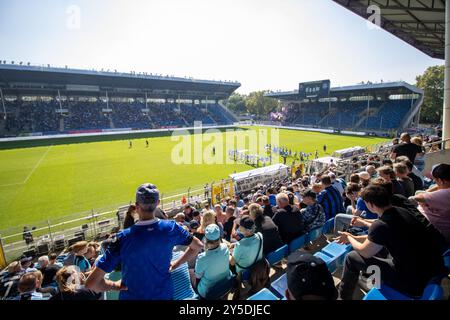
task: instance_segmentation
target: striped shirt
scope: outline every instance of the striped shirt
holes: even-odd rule
[[[317,197],[317,202],[323,207],[326,216],[326,220],[333,218],[339,213],[344,213],[345,211],[343,204],[343,199],[341,195],[337,189],[332,186],[329,186],[319,193]]]

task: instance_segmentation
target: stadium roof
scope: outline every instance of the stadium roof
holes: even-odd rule
[[[330,97],[342,97],[361,96],[380,93],[387,94],[410,94],[414,93],[418,94],[423,95],[424,91],[416,87],[405,82],[387,82],[389,83],[362,84],[349,86],[335,87],[330,89]],[[297,90],[285,92],[270,92],[265,95],[268,97],[275,98],[281,100],[286,100],[299,101],[298,90]]]
[[[401,39],[430,56],[434,58],[445,59],[445,0],[332,0],[353,12],[366,19],[374,13],[367,10],[370,5],[377,5],[381,10],[381,27]]]
[[[68,92],[74,95],[87,95],[104,94],[107,90],[109,95],[132,96],[148,94],[148,97],[161,98],[171,98],[202,99],[222,99],[226,98],[240,86],[240,82],[215,81],[157,75],[151,75],[144,73],[129,73],[109,72],[90,70],[78,70],[74,69],[10,64],[0,64],[0,86],[6,94],[11,93],[42,94],[49,91],[53,93],[60,89],[62,95]]]

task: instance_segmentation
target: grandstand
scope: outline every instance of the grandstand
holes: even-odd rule
[[[253,300],[291,300],[294,294],[306,299],[337,299],[317,291],[330,279],[333,290],[340,289],[340,299],[387,300],[442,300],[448,297],[450,263],[449,230],[443,222],[448,216],[444,201],[450,187],[447,143],[428,136],[415,137],[421,142],[410,142],[403,135],[401,143],[421,149],[413,157],[424,169],[414,168],[414,161],[398,154],[402,147],[385,144],[320,169],[311,163],[292,164],[285,179],[281,171],[271,176],[265,171],[242,190],[238,190],[236,180],[215,182],[193,191],[193,178],[201,171],[211,178],[220,167],[200,168],[197,173],[193,166],[178,175],[169,176],[174,171],[162,154],[171,147],[167,140],[152,141],[152,149],[160,151],[158,162],[145,152],[143,141],[139,150],[127,150],[125,145],[114,146],[114,154],[126,154],[124,163],[106,157],[105,149],[98,148],[103,155],[93,180],[75,180],[76,203],[84,200],[80,193],[101,176],[119,176],[118,186],[134,178],[129,169],[124,180],[114,166],[109,174],[102,174],[100,168],[114,162],[126,170],[133,162],[164,174],[164,182],[173,186],[183,175],[190,184],[186,193],[157,197],[152,186],[139,187],[138,211],[128,204],[104,213],[91,212],[52,224],[48,218],[39,228],[17,226],[16,234],[8,236],[12,243],[0,242],[0,249],[10,249],[16,261],[0,274],[0,299],[27,300],[36,297],[40,300],[125,299],[206,299],[199,289],[200,282],[207,287],[211,300],[231,298]],[[239,87],[239,83],[197,80],[169,77],[9,65],[0,65],[0,136],[35,135],[115,131],[190,127],[198,120],[209,126],[228,125],[237,119],[219,103]],[[327,97],[302,99],[298,91],[266,94],[283,103],[282,124],[286,126],[329,129],[315,131],[375,134],[383,135],[396,132],[417,124],[424,92],[404,82],[333,87]],[[193,261],[177,263],[186,248],[181,240],[177,246],[158,247],[169,237],[145,239],[131,242],[124,231],[117,242],[114,234],[130,227],[129,217],[137,229],[152,222],[154,216],[167,221],[157,222],[180,230],[178,236],[189,239]],[[60,274],[66,272],[62,264],[79,269],[71,277],[87,278],[83,288],[93,292],[65,291],[65,283],[54,277],[46,288],[38,280],[30,291],[21,288],[28,278],[38,278],[36,269],[46,272],[45,256],[53,252]],[[31,199],[24,186],[43,161],[52,162],[40,176],[39,188],[53,183],[48,174],[60,165],[46,158],[48,153],[69,153],[64,150],[54,150],[49,144],[23,182],[4,184],[6,192],[20,190],[21,199]],[[325,264],[325,273],[316,279],[309,273],[317,264],[297,268],[297,280],[310,290],[299,294],[288,278],[294,276],[291,257],[300,253],[312,255]],[[341,135],[329,135],[301,142],[295,134],[289,132],[294,150],[311,151],[324,143],[329,152],[334,150],[334,140]],[[207,283],[208,276],[218,270],[227,270],[222,274],[229,275],[229,261],[250,266],[237,271],[238,286],[222,287],[222,278]],[[265,264],[266,283],[262,286],[254,281],[255,266],[260,260]],[[144,212],[141,206],[154,205],[160,198],[162,211],[167,198],[170,212]],[[383,222],[388,226],[383,234],[367,213],[388,216]],[[235,253],[245,245],[225,246],[221,238],[236,243],[252,242],[246,254]],[[393,181],[412,185],[415,196],[393,188]],[[169,265],[169,256],[172,266],[163,270],[166,280],[155,290],[159,274],[152,269]],[[202,251],[223,250],[223,262],[217,255],[206,263]],[[84,169],[68,170],[60,169],[65,180],[82,175]],[[315,221],[296,223],[289,216],[314,214]],[[111,250],[121,257],[120,270],[111,268],[107,264],[113,265]],[[368,267],[386,267],[386,260],[396,268],[375,271],[372,277]],[[386,165],[391,167],[394,177],[386,178],[380,174]],[[147,168],[138,178],[155,180]],[[194,191],[206,194],[195,202],[191,196]],[[431,192],[444,194],[442,201],[433,200]],[[173,284],[173,294],[168,290],[161,296],[165,284]],[[85,162],[96,162],[80,153],[74,153]],[[444,207],[434,216],[426,208]],[[115,198],[110,185],[100,189]],[[349,290],[348,281],[353,277],[359,281]],[[352,223],[341,229],[343,218],[349,218]],[[373,252],[374,245],[381,246],[376,253],[368,253],[367,247]],[[402,167],[411,172],[406,176],[397,169]],[[122,286],[122,281],[131,290],[117,291]],[[279,157],[280,153],[268,147],[268,152]],[[274,247],[265,252],[264,246],[271,242]],[[421,180],[421,186],[416,186],[411,177]],[[20,210],[8,210],[8,214],[15,213],[25,214]],[[193,274],[197,275],[197,284],[190,281]],[[314,199],[314,204],[306,203],[304,198]],[[358,207],[358,202],[365,203],[365,209]],[[39,194],[33,190],[32,196],[39,199]],[[201,262],[205,272],[198,271]]]
[[[238,82],[200,80],[194,79],[131,73],[106,72],[60,68],[10,64],[0,64],[0,136],[7,137],[22,135],[44,135],[70,133],[99,132],[111,130],[127,130],[190,127],[196,121],[201,121],[208,126],[233,124],[237,119],[219,103],[241,86]]]
[[[266,94],[267,97],[277,99],[281,102],[284,116],[282,121],[284,125],[332,129],[340,130],[370,132],[380,134],[398,132],[418,123],[420,111],[424,94],[422,90],[404,82],[394,82],[390,83],[364,84],[350,86],[331,88],[329,96],[324,98],[310,99],[301,99],[298,90],[287,92],[271,92]]]

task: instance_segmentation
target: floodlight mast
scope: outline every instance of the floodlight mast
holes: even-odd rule
[[[4,114],[4,118],[6,121],[6,109],[4,101],[3,93],[1,87],[0,89],[0,95],[2,103]]]
[[[444,92],[443,120],[442,131],[442,139],[445,140],[450,139],[450,1],[446,1],[445,4],[445,69]],[[446,141],[444,148],[450,149],[450,143]]]
[[[61,98],[60,91],[58,88],[58,100],[61,114],[62,116],[62,107]]]

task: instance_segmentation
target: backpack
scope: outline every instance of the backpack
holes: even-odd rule
[[[270,270],[270,266],[267,259],[263,258],[255,263],[251,268],[249,272],[250,272],[250,280],[249,282],[251,286],[249,293],[251,295],[258,292],[262,289],[266,287],[270,284],[270,276],[269,278]]]

